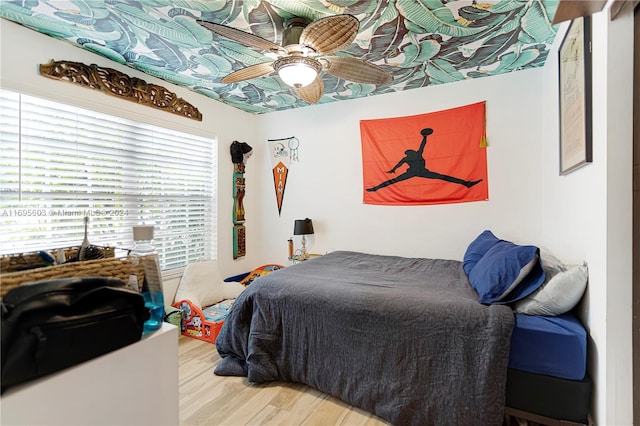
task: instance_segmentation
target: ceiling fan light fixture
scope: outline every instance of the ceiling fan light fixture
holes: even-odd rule
[[[310,84],[314,81],[321,70],[322,66],[318,61],[312,58],[299,56],[290,56],[278,59],[273,65],[274,68],[282,80],[288,85],[292,87],[299,88],[304,87]]]

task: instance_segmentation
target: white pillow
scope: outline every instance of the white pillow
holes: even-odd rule
[[[562,271],[566,271],[566,266],[563,262],[548,251],[544,248],[540,248],[540,253],[541,263],[542,267],[546,274],[549,280],[553,276]]]
[[[238,282],[223,282],[223,299],[233,299],[237,298],[242,291],[246,289],[246,287]]]
[[[184,300],[188,300],[192,303],[201,308],[217,303],[225,298],[224,283],[220,275],[216,261],[202,261],[187,265],[182,276],[176,293],[175,300],[177,302]]]
[[[559,265],[556,263],[551,264],[546,269],[543,257],[543,268],[547,274],[545,282],[540,288],[530,295],[514,304],[513,309],[516,313],[532,315],[557,316],[569,311],[575,307],[580,300],[586,288],[588,276],[588,268],[583,265],[562,265],[558,273],[557,269]],[[556,269],[555,274],[552,269]]]

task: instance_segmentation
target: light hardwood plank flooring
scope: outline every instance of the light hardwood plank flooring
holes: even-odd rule
[[[214,375],[213,371],[220,358],[213,344],[180,335],[179,340],[179,391],[180,425],[187,425],[360,425],[379,426],[388,424],[372,414],[344,403],[338,399],[302,384],[277,382],[258,384],[250,384],[245,377],[223,377]]]

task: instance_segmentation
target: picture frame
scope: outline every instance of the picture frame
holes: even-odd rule
[[[565,36],[560,45],[558,54],[559,58],[559,148],[560,152],[559,161],[559,175],[566,175],[587,164],[592,162],[592,82],[591,59],[591,27],[590,16],[576,18],[571,22]]]

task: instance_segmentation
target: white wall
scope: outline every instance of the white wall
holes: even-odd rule
[[[627,10],[613,22],[609,22],[607,11],[593,15],[593,163],[565,176],[558,176],[558,98],[557,51],[552,55],[545,66],[543,119],[544,125],[542,176],[543,185],[542,212],[542,237],[546,245],[567,261],[576,262],[588,261],[589,269],[589,285],[583,305],[583,318],[595,343],[590,349],[590,371],[596,383],[593,408],[597,425],[632,425],[631,339],[632,291],[631,278],[632,256],[632,126],[633,18],[631,10]],[[556,50],[567,28],[564,24],[554,45]]]
[[[262,235],[259,248],[267,260],[286,264],[288,238],[292,235],[294,220],[308,217],[313,220],[315,234],[309,252],[317,253],[343,249],[383,254],[461,259],[469,242],[483,230],[490,229],[499,237],[527,243],[539,243],[541,210],[537,201],[541,195],[541,182],[539,177],[541,126],[540,122],[542,69],[523,72],[335,103],[312,106],[297,110],[272,113],[258,117],[263,146],[267,139],[295,136],[300,140],[299,163],[292,163],[285,191],[282,214],[278,217],[269,158],[259,158],[262,177],[259,188],[247,190],[261,192],[265,207],[260,216]],[[486,100],[487,114],[489,200],[469,203],[423,206],[376,206],[363,204],[362,162],[359,120],[421,114],[473,103]]]

